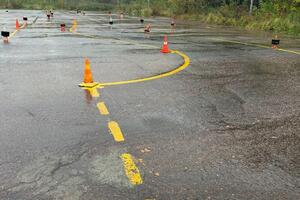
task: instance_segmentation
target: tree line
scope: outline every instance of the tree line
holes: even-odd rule
[[[125,12],[132,15],[147,17],[153,15],[167,16],[186,19],[198,20],[206,23],[210,23],[245,27],[247,29],[251,29],[268,30],[276,32],[284,32],[296,35],[300,35],[300,0],[0,0],[0,8],[13,8],[36,9],[65,9],[104,10],[113,10],[117,12]]]

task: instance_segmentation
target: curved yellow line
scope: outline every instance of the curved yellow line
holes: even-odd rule
[[[174,53],[177,54],[183,58],[184,62],[182,65],[175,69],[168,72],[163,73],[159,75],[138,79],[123,81],[111,82],[101,83],[100,82],[98,86],[102,87],[105,86],[112,86],[128,84],[137,83],[153,80],[162,78],[173,75],[183,70],[189,66],[190,64],[190,58],[186,55],[185,54],[178,51],[173,51],[170,53]]]
[[[100,88],[106,86],[110,86],[123,85],[127,84],[138,83],[147,81],[154,80],[162,78],[173,75],[183,70],[189,66],[190,64],[190,58],[186,55],[183,53],[179,51],[171,51],[171,53],[173,53],[177,54],[182,57],[184,61],[182,65],[173,70],[167,72],[154,76],[143,78],[130,80],[122,81],[110,82],[100,83],[94,86]],[[71,32],[74,34],[92,38],[97,39],[98,39],[97,37],[89,35],[83,34],[76,32]],[[133,42],[134,41],[125,40],[125,42],[133,43]],[[139,44],[135,42],[134,43],[142,46],[147,46],[143,44]],[[157,48],[157,47],[150,45],[149,46]]]

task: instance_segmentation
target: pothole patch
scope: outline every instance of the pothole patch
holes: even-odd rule
[[[125,150],[116,149],[112,149],[109,154],[103,155],[97,155],[91,163],[91,166],[89,170],[94,180],[102,184],[107,184],[112,186],[121,187],[132,188],[133,186],[129,181],[126,175],[124,170],[123,163],[120,157],[124,151]]]

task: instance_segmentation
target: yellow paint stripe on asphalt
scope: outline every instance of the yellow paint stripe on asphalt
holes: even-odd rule
[[[150,77],[138,79],[124,81],[114,82],[101,83],[98,85],[103,86],[111,86],[127,84],[143,82],[153,80],[162,78],[173,75],[183,70],[189,66],[190,64],[190,58],[186,55],[178,51],[173,51],[171,52],[177,54],[183,58],[184,62],[182,65],[175,69],[171,71],[163,73],[162,74]]]
[[[109,112],[104,102],[99,102],[97,105],[99,111],[101,115],[108,115],[109,113]]]
[[[214,40],[216,40],[226,42],[232,43],[245,45],[248,46],[261,47],[259,48],[273,49],[269,46],[256,44],[250,43],[248,43],[242,42],[229,40],[216,38],[211,38]],[[276,50],[289,53],[300,55],[300,52],[289,50],[280,48]]]
[[[121,155],[121,158],[123,161],[125,172],[130,182],[134,185],[141,185],[143,182],[141,175],[139,171],[139,170],[135,164],[133,160],[133,158],[130,154],[126,153],[125,153]]]
[[[120,85],[136,83],[142,82],[159,79],[162,78],[173,75],[183,70],[189,66],[190,64],[190,58],[186,55],[183,53],[179,51],[173,51],[171,52],[177,54],[183,58],[184,62],[182,65],[175,69],[155,76],[138,79],[124,81],[110,82],[105,83],[101,83],[98,85],[99,87],[110,86]],[[133,43],[133,42],[138,45],[145,46],[154,47],[152,48],[157,48],[156,46],[150,45],[145,45],[137,43],[133,41],[128,40],[122,41],[123,40],[119,40],[117,41],[124,42],[129,42]],[[97,37],[89,35],[87,35],[79,33],[73,33],[75,34],[97,39]]]
[[[295,54],[300,55],[300,52],[289,50],[280,48],[276,50],[278,50],[281,51]]]
[[[110,121],[108,124],[108,126],[110,130],[110,131],[114,138],[116,142],[120,142],[124,141],[124,138],[121,130],[117,122],[113,121]]]
[[[89,35],[78,33],[75,34],[91,38],[98,39],[118,39],[119,42],[124,43],[126,42],[138,45],[143,46],[149,47],[157,49],[157,47],[153,45],[143,44],[141,44],[132,40],[126,39],[122,39],[122,40],[118,38],[108,37],[104,37],[100,38],[96,36]],[[250,43],[240,42],[238,41],[228,40],[217,38],[211,38],[211,39],[220,41],[233,43],[238,44],[240,44],[248,46],[253,46],[263,48],[271,49],[271,47],[269,46],[256,44]],[[300,52],[296,51],[279,48],[279,49],[276,50],[280,51],[295,54],[300,55]],[[189,34],[179,34],[177,35],[170,35],[170,37],[186,36]],[[194,35],[196,34],[192,34],[190,35]],[[127,82],[126,84],[128,84]]]
[[[100,93],[98,92],[97,88],[84,88],[84,89],[89,91],[92,97],[100,97]]]
[[[15,30],[9,37],[9,39],[15,36],[15,34],[20,30]]]

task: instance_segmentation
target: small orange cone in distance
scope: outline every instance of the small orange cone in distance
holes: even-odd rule
[[[168,49],[168,45],[167,36],[164,36],[164,41],[163,46],[161,50],[162,53],[170,53],[171,52],[169,48]]]
[[[90,65],[90,62],[88,58],[86,58],[85,61],[84,77],[83,83],[82,83],[78,86],[83,87],[91,88],[94,87],[98,85],[98,83],[94,83],[93,80],[92,73]]]
[[[16,30],[19,30],[20,28],[20,27],[18,19],[16,19]]]

